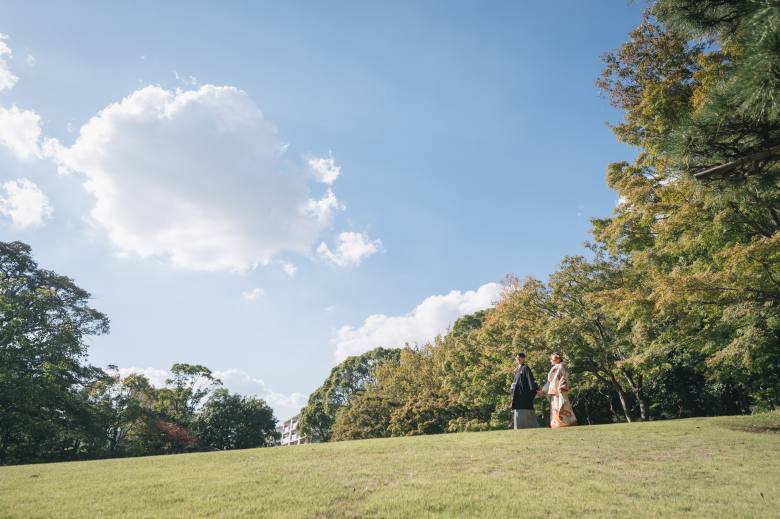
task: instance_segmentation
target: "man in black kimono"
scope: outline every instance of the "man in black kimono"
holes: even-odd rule
[[[514,429],[533,428],[539,427],[534,408],[534,399],[540,387],[535,382],[531,369],[525,363],[525,354],[521,352],[516,355],[517,368],[515,369],[513,382],[511,387],[512,401],[511,407],[513,411],[513,421]]]

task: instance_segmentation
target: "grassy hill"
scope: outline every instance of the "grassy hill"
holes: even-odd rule
[[[292,447],[10,467],[0,468],[0,517],[131,517],[243,516],[306,517],[378,516],[389,517],[452,516],[510,517],[639,516],[780,517],[780,414],[609,425],[558,430],[502,431],[360,441]]]

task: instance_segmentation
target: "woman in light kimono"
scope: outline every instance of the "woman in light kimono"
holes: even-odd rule
[[[543,389],[544,392],[549,395],[551,407],[551,414],[550,427],[555,428],[564,427],[576,425],[577,421],[568,397],[569,383],[569,375],[562,363],[561,356],[557,353],[553,353],[551,356],[552,367],[548,375],[548,379]]]

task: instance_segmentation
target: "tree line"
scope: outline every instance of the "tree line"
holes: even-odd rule
[[[263,400],[229,393],[205,366],[179,363],[173,365],[165,387],[153,387],[147,378],[139,374],[122,377],[116,368],[100,369],[86,363],[88,337],[109,332],[109,318],[88,305],[90,295],[65,276],[40,268],[32,258],[30,246],[20,242],[0,242],[0,464],[24,463],[244,448],[271,445],[278,439],[273,411]]]
[[[582,423],[598,423],[740,413],[777,408],[780,398],[780,11],[771,0],[658,0],[622,46],[604,57],[605,67],[596,84],[625,118],[613,127],[617,140],[637,148],[637,159],[608,165],[607,182],[620,198],[611,218],[594,218],[587,255],[566,257],[548,280],[507,278],[502,296],[494,308],[459,319],[449,332],[428,344],[396,350],[379,348],[340,363],[310,398],[300,417],[303,432],[320,441],[506,428],[509,422],[509,389],[514,352],[524,350],[538,380],[545,377],[549,352],[561,351],[573,380],[572,403]],[[547,405],[543,401],[539,411],[546,419]]]
[[[626,117],[613,127],[617,139],[638,149],[637,159],[608,165],[607,182],[620,198],[611,218],[594,218],[587,255],[566,257],[548,280],[508,276],[496,307],[459,319],[448,332],[428,344],[398,349],[379,348],[340,363],[310,397],[299,422],[304,433],[319,441],[505,428],[509,422],[509,390],[514,352],[524,349],[538,379],[547,372],[543,362],[552,350],[562,353],[572,378],[572,404],[584,424],[740,413],[776,408],[780,400],[780,15],[772,0],[658,0],[622,47],[605,56],[605,70],[596,84]],[[165,387],[153,387],[143,375],[120,376],[116,368],[102,369],[87,364],[87,337],[109,332],[109,318],[89,306],[89,294],[67,277],[38,267],[25,243],[0,241],[0,464],[267,446],[276,440],[274,414],[264,401],[229,393],[204,365],[175,364]],[[541,401],[543,420],[548,410]]]

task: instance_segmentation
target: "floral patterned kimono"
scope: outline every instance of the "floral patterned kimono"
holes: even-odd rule
[[[556,428],[576,425],[577,421],[568,397],[568,373],[562,364],[560,363],[553,366],[548,375],[548,380],[544,387],[545,392],[549,395],[551,407],[551,420],[550,424],[551,428]]]

